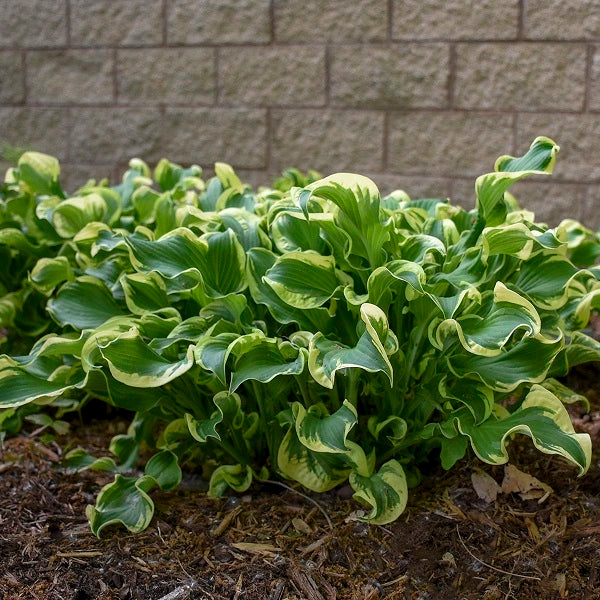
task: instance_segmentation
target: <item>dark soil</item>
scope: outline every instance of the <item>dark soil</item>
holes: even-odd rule
[[[553,491],[546,499],[524,499],[517,493],[506,493],[489,503],[479,498],[472,485],[471,475],[481,469],[501,483],[504,467],[490,467],[475,460],[464,461],[450,473],[435,469],[420,487],[411,491],[408,509],[400,520],[387,526],[369,526],[351,518],[359,506],[349,498],[347,487],[324,495],[311,495],[333,522],[332,530],[319,508],[300,495],[271,485],[255,486],[247,494],[216,500],[204,496],[205,482],[188,475],[176,492],[154,493],[155,517],[147,531],[133,536],[123,529],[106,530],[101,541],[92,535],[83,512],[110,476],[99,473],[70,474],[57,466],[67,443],[97,452],[106,448],[111,437],[127,425],[118,419],[75,426],[68,438],[44,445],[38,435],[24,434],[6,441],[0,460],[0,597],[4,599],[74,600],[97,599],[183,600],[193,598],[249,600],[395,599],[589,599],[600,598],[600,417],[596,383],[597,365],[580,370],[569,382],[590,397],[595,409],[586,415],[581,407],[571,410],[578,428],[594,436],[595,458],[588,474],[579,480],[574,469],[558,458],[538,453],[527,439],[520,436],[509,447],[513,465],[552,487]]]

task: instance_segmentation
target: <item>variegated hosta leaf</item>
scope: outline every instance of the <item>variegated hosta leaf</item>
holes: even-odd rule
[[[66,392],[74,387],[83,387],[85,383],[85,377],[82,371],[75,372],[68,380],[60,380],[52,381],[29,372],[23,368],[16,366],[0,369],[0,408],[16,407],[33,402],[46,403],[61,396]]]
[[[118,381],[132,387],[159,387],[180,376],[191,368],[194,363],[194,347],[189,345],[184,355],[180,360],[173,362],[164,358],[149,347],[142,339],[139,332],[135,327],[120,335],[115,339],[99,346],[100,353],[107,363],[112,376]]]
[[[209,486],[208,495],[214,497],[221,497],[229,487],[238,492],[244,492],[249,488],[252,482],[253,474],[252,469],[247,465],[238,464],[236,465],[221,465],[214,471],[210,479]]]
[[[235,392],[244,382],[252,380],[267,383],[280,376],[299,375],[304,372],[307,354],[306,349],[298,349],[288,342],[265,338],[259,339],[238,351],[239,342],[234,342],[232,352],[235,357],[231,379],[230,390]]]
[[[352,468],[344,454],[339,454],[328,452],[318,452],[311,450],[299,440],[295,426],[290,426],[279,447],[277,457],[277,467],[284,476],[300,483],[306,488],[316,492],[324,492],[347,480]]]
[[[77,448],[67,453],[61,465],[68,469],[74,469],[80,471],[88,469],[124,473],[134,468],[138,460],[140,447],[134,436],[120,434],[112,438],[109,448],[110,452],[117,458],[118,463],[111,457],[106,457],[96,458],[87,452],[82,448]]]
[[[406,435],[408,430],[408,426],[405,420],[395,415],[382,419],[376,415],[374,415],[368,418],[368,427],[369,431],[376,441],[380,441],[382,435],[388,432],[386,436],[387,440],[393,445],[399,443]]]
[[[292,405],[292,412],[297,436],[299,441],[312,452],[338,454],[344,456],[349,465],[357,472],[365,475],[369,474],[368,460],[363,449],[357,444],[347,439],[348,434],[357,422],[357,416],[356,409],[348,400],[344,400],[343,405],[330,416],[324,406],[318,404],[311,406],[307,411],[298,401]]]
[[[265,249],[257,248],[248,251],[248,264],[247,269],[249,290],[253,300],[258,304],[266,305],[269,311],[279,323],[297,323],[302,329],[311,330],[327,331],[332,327],[331,317],[328,310],[323,307],[308,309],[299,309],[292,306],[283,301],[271,286],[266,283],[263,278],[275,264],[277,258],[275,254]]]
[[[453,355],[446,360],[450,369],[458,377],[476,378],[492,389],[503,392],[511,392],[522,383],[538,383],[544,380],[555,358],[564,346],[564,340],[562,335],[555,339],[527,337],[506,351],[494,356],[480,356],[466,353]]]
[[[261,226],[263,222],[262,218],[244,209],[238,208],[227,208],[219,212],[218,215],[224,226],[234,232],[239,242],[246,252],[256,247],[263,247],[270,249],[272,245],[269,237],[263,230]]]
[[[141,273],[124,274],[120,280],[125,297],[125,301],[129,310],[134,314],[142,314],[160,309],[168,306],[169,302],[167,294],[166,286],[162,278],[155,272]]]
[[[320,332],[314,335],[310,341],[308,361],[309,370],[314,379],[324,387],[333,388],[336,372],[342,369],[346,369],[355,367],[370,372],[382,372],[388,377],[391,386],[393,379],[393,370],[386,351],[386,344],[389,332],[387,318],[380,308],[372,304],[364,303],[360,309],[360,316],[365,328],[357,343],[354,347],[348,347],[336,341],[328,339]]]
[[[573,332],[570,336],[568,343],[563,347],[557,356],[553,364],[549,374],[553,376],[563,376],[567,374],[569,370],[575,366],[589,362],[595,362],[600,361],[600,342],[589,336],[581,332]]]
[[[512,183],[530,175],[548,174],[552,173],[559,148],[551,139],[543,137],[537,137],[534,141],[525,155],[517,158],[509,156],[502,156],[495,162],[495,172],[480,176],[476,181],[477,206],[480,217],[484,219],[488,226],[500,225],[506,217],[507,209],[503,202],[504,194]]]
[[[559,309],[559,313],[564,321],[567,328],[571,331],[584,328],[588,325],[592,311],[600,309],[600,285],[595,284],[590,291],[583,292],[583,295],[574,295],[574,297],[568,299],[566,303]]]
[[[208,296],[215,298],[242,291],[246,287],[245,276],[245,254],[233,231],[209,233],[197,238],[188,228],[178,228],[156,241],[145,240],[131,236],[124,238],[130,248],[133,267],[140,272],[149,272],[154,271],[171,280],[186,275],[196,282],[203,282],[205,287],[204,291]],[[183,289],[192,287],[194,285],[187,285]]]
[[[534,336],[540,333],[541,325],[541,319],[534,306],[527,300],[498,281],[494,289],[493,303],[488,312],[482,315],[474,314],[468,314],[457,319],[446,319],[435,326],[435,338],[430,335],[431,343],[441,351],[445,346],[446,341],[456,335],[465,349],[470,352],[482,356],[498,356],[506,344],[516,331],[521,330],[527,335]]]
[[[60,173],[60,166],[58,160],[51,156],[37,152],[26,152],[19,158],[18,165],[18,174],[20,181],[24,183],[30,192],[37,195],[46,195],[55,194],[62,195],[58,181]]]
[[[566,244],[557,238],[552,230],[541,232],[535,229],[530,229],[525,223],[514,223],[516,224],[493,227],[489,227],[483,230],[481,237],[483,252],[483,260],[486,261],[488,256],[499,254],[506,254],[526,261],[533,253],[542,249],[550,249],[555,250],[562,248],[566,253]]]
[[[354,472],[350,474],[349,483],[355,492],[353,498],[359,502],[371,508],[370,513],[366,515],[365,520],[372,523],[382,525],[396,520],[405,509],[408,497],[408,488],[405,473],[400,463],[395,460],[390,460],[381,466],[378,472],[366,477]]]
[[[368,302],[380,306],[389,306],[392,300],[392,293],[397,291],[404,284],[409,285],[417,294],[425,294],[423,287],[426,280],[426,275],[421,266],[416,263],[404,260],[396,260],[374,270],[369,277],[367,284],[368,293],[359,295],[349,288],[345,288],[344,293],[346,298],[351,304],[358,305]],[[397,303],[402,300],[396,299]]]
[[[575,433],[569,415],[560,400],[548,390],[538,385],[534,385],[517,411],[504,417],[492,418],[477,426],[473,422],[471,414],[463,411],[457,418],[457,424],[461,433],[468,436],[475,452],[483,461],[493,464],[504,464],[509,460],[505,445],[510,435],[516,433],[523,433],[531,437],[535,446],[544,453],[561,455],[579,468],[580,475],[586,472],[591,462],[591,441],[588,434]]]
[[[282,301],[295,308],[304,309],[318,308],[331,298],[340,284],[335,269],[335,262],[332,257],[320,255],[312,251],[294,251],[278,257],[272,267],[270,267],[263,277],[263,281],[268,284]]]
[[[490,417],[493,411],[495,400],[493,390],[483,384],[466,379],[453,379],[444,378],[439,385],[439,390],[442,397],[448,399],[457,401],[466,407],[471,413],[473,417],[475,425],[478,425]]]
[[[309,201],[311,197],[325,198],[337,208],[333,211],[335,223],[350,239],[350,254],[363,258],[372,269],[380,266],[385,260],[384,244],[389,238],[388,227],[382,222],[380,214],[380,200],[379,191],[374,183],[366,177],[348,173],[336,173],[311,184],[299,193],[299,204],[309,219]]]
[[[213,335],[214,328],[211,328],[206,335],[200,338],[196,344],[194,351],[195,360],[202,368],[215,374],[219,381],[225,386],[227,382],[227,378],[226,364],[231,352],[231,344],[240,338],[238,334],[231,332],[218,333]]]
[[[71,238],[81,230],[86,224],[98,221],[103,221],[108,214],[109,210],[104,198],[98,194],[89,194],[85,196],[68,198],[60,203],[53,211],[53,223],[57,233],[64,238]]]
[[[81,276],[74,281],[68,282],[61,287],[57,295],[48,302],[47,310],[58,323],[64,326],[69,325],[78,330],[93,329],[100,326],[113,317],[122,315],[126,312],[120,307],[104,284],[95,277]]]
[[[31,272],[30,277],[32,284],[37,290],[46,295],[50,295],[57,286],[67,281],[73,281],[75,278],[69,261],[64,255],[52,258],[43,258],[38,261]]]
[[[204,443],[210,437],[220,441],[221,439],[216,427],[222,424],[224,428],[231,427],[239,430],[242,426],[244,421],[244,417],[241,407],[241,400],[238,394],[224,391],[218,393],[214,396],[213,401],[218,410],[213,412],[209,419],[198,419],[188,413],[184,416],[190,433],[195,440]]]
[[[569,289],[572,281],[587,273],[578,269],[567,259],[560,255],[552,255],[540,254],[523,263],[520,269],[514,285],[529,298],[539,308],[552,310],[560,308],[567,302],[569,295]]]
[[[154,504],[148,493],[154,486],[154,480],[150,477],[127,477],[117,474],[114,481],[104,486],[97,497],[95,506],[90,505],[86,506],[86,514],[92,531],[98,538],[105,527],[116,524],[123,524],[130,532],[140,532],[147,528],[152,518],[154,511]]]
[[[306,219],[300,208],[293,206],[278,207],[276,204],[268,216],[272,220],[270,226],[270,233],[277,248],[280,252],[285,253],[295,251],[304,251],[311,250],[319,252],[323,254],[326,249],[326,244],[320,235],[320,228],[317,222],[312,222]]]
[[[136,533],[146,529],[152,518],[154,511],[154,504],[148,493],[156,486],[166,490],[177,486],[181,479],[181,471],[175,454],[168,450],[163,450],[151,458],[146,466],[146,474],[139,478],[127,477],[117,474],[114,481],[103,487],[97,498],[95,506],[87,505],[86,512],[92,531],[96,536],[100,537],[102,530],[109,525],[120,524],[125,526],[129,531]]]
[[[44,248],[32,242],[21,230],[10,227],[0,229],[0,245],[4,245],[17,250],[25,255],[42,256],[44,252]]]

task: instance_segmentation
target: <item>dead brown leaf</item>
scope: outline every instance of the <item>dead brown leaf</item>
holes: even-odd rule
[[[518,493],[523,500],[534,499],[538,499],[538,503],[544,502],[554,490],[551,487],[532,476],[526,473],[521,471],[512,465],[506,465],[504,477],[501,488],[503,493]]]
[[[487,503],[491,503],[495,501],[498,495],[501,491],[500,485],[488,474],[478,469],[471,474],[471,479],[473,487],[478,496]]]

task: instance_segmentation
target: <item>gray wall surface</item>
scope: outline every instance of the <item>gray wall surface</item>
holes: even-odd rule
[[[451,196],[457,203],[472,204],[475,175],[490,171],[498,154],[523,153],[536,135],[550,135],[562,146],[553,178],[516,184],[514,190],[523,203],[552,224],[568,216],[600,227],[600,216],[593,206],[600,198],[600,44],[600,0],[169,0],[0,0],[0,143],[53,153],[62,161],[65,184],[71,188],[91,177],[117,178],[131,156],[140,156],[152,164],[163,156],[182,163],[197,163],[208,168],[216,160],[230,162],[250,184],[266,183],[286,165],[323,171],[351,170],[371,176],[384,193],[400,187],[412,195]]]

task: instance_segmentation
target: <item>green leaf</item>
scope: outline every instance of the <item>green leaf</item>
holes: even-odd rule
[[[534,140],[526,154],[521,157],[502,156],[495,163],[495,172],[480,176],[476,181],[477,208],[480,216],[489,227],[501,224],[506,217],[507,209],[503,202],[504,194],[513,183],[527,176],[534,175],[548,174],[552,173],[559,147],[549,138],[539,137]]]
[[[309,370],[314,379],[324,387],[333,388],[336,372],[342,369],[356,367],[369,372],[383,372],[389,380],[391,385],[393,381],[393,370],[386,352],[386,343],[388,336],[388,324],[386,316],[377,306],[366,303],[360,307],[360,317],[365,326],[365,330],[354,347],[347,347],[339,342],[328,339],[320,332],[316,333],[310,341],[308,361]]]
[[[155,311],[168,306],[169,302],[167,295],[166,286],[162,278],[155,272],[143,273],[124,274],[120,280],[124,292],[126,305],[133,314],[140,314]]]
[[[53,210],[53,223],[58,234],[64,238],[71,238],[87,225],[90,223],[104,220],[108,213],[108,207],[103,197],[98,194],[89,194],[85,196],[74,197],[64,200]]]
[[[66,283],[59,291],[56,297],[48,301],[47,310],[58,323],[63,326],[69,325],[78,330],[93,329],[103,324],[110,318],[123,315],[124,311],[119,306],[104,284],[96,278],[88,276],[81,276],[74,281]]]
[[[118,381],[132,387],[159,387],[178,377],[190,369],[194,363],[194,348],[191,344],[182,358],[175,362],[169,361],[150,348],[142,339],[139,332],[136,328],[131,328],[131,330],[120,335],[115,339],[99,346],[102,357],[106,360],[112,376]]]
[[[145,474],[153,478],[162,490],[169,490],[178,486],[181,481],[182,475],[181,469],[179,466],[177,456],[169,450],[162,450],[150,458],[145,468]]]
[[[384,525],[397,519],[406,507],[408,496],[408,488],[405,473],[400,463],[395,460],[390,460],[382,465],[378,472],[369,476],[363,476],[356,473],[350,473],[349,482],[354,491],[353,498],[362,504],[372,508],[364,520],[375,524]]]
[[[31,193],[37,195],[46,195],[55,194],[62,195],[58,181],[60,173],[60,166],[58,160],[51,156],[37,152],[25,152],[19,159],[18,164],[19,178],[26,186]]]
[[[294,251],[279,257],[263,277],[263,281],[271,287],[283,302],[293,307],[303,309],[318,308],[331,298],[340,284],[335,271],[335,262],[332,257],[322,256],[312,251]]]
[[[247,465],[236,464],[238,465],[220,465],[213,473],[210,480],[209,485],[208,495],[212,497],[221,497],[229,487],[238,492],[244,492],[249,488],[252,482],[252,469]]]
[[[523,433],[531,437],[536,448],[544,453],[561,455],[579,468],[580,476],[586,472],[591,462],[591,441],[588,434],[575,433],[569,416],[561,401],[548,390],[538,385],[534,385],[517,411],[506,418],[491,419],[477,426],[473,423],[471,414],[462,412],[456,420],[461,433],[468,436],[474,451],[480,459],[491,464],[504,464],[509,460],[505,445],[509,436],[515,433]]]
[[[39,291],[45,295],[50,295],[57,286],[67,281],[73,281],[75,278],[68,258],[64,256],[60,256],[52,258],[43,258],[38,261],[32,270],[30,275],[30,279],[34,287]]]
[[[461,354],[453,356],[447,359],[450,370],[458,377],[477,378],[492,389],[503,392],[511,392],[522,383],[539,383],[545,379],[554,359],[563,347],[564,341],[561,335],[555,339],[537,338],[526,338],[508,350],[496,356],[481,356],[470,354]]]
[[[117,474],[113,482],[104,486],[98,496],[95,507],[89,504],[86,508],[86,515],[90,522],[91,529],[95,536],[100,537],[102,530],[110,525],[121,524],[133,533],[138,533],[147,528],[151,521],[154,511],[154,504],[148,493],[155,483],[154,478],[147,476],[139,478],[130,478]]]

